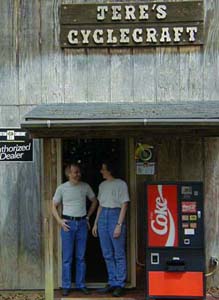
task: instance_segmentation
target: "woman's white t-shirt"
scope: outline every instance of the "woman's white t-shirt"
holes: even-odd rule
[[[106,180],[102,182],[99,186],[98,198],[99,202],[102,207],[113,208],[117,208],[117,207],[121,208],[123,203],[131,201],[130,200],[128,190],[128,188],[126,182],[120,179],[115,179],[111,180]]]

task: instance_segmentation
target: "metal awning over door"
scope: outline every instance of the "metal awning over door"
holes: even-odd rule
[[[83,134],[104,131],[112,131],[116,134],[126,134],[135,135],[143,131],[149,134],[177,134],[177,133],[189,135],[214,136],[219,136],[219,101],[199,102],[195,102],[169,103],[129,103],[125,102],[117,103],[82,103],[60,104],[43,104],[37,106],[24,116],[24,120],[20,126],[27,129],[32,133],[34,137],[56,137],[72,135],[73,130]]]

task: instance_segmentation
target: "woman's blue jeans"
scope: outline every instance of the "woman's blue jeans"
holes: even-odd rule
[[[108,273],[108,284],[111,286],[124,287],[127,273],[126,266],[126,256],[125,247],[126,231],[126,227],[123,223],[121,230],[121,234],[119,238],[114,238],[113,235],[119,216],[120,212],[120,208],[106,208],[102,207],[98,222],[98,231],[103,257],[104,257]]]
[[[86,218],[78,221],[68,221],[68,225],[70,226],[70,230],[66,232],[61,228],[62,248],[62,288],[69,289],[71,288],[72,280],[71,281],[73,253],[75,249],[76,267],[76,278],[75,280],[77,288],[81,288],[85,287],[85,278],[86,266],[84,256],[85,256],[87,237],[88,231]]]

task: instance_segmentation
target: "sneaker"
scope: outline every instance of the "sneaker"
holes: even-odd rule
[[[85,287],[81,288],[79,288],[79,292],[80,290],[83,294],[88,295],[90,294],[90,291]]]
[[[124,289],[121,287],[116,287],[113,292],[112,295],[114,297],[119,297],[123,295],[124,293]]]
[[[103,294],[109,293],[114,291],[115,287],[111,286],[107,284],[105,287],[98,290],[97,291],[98,293]]]
[[[62,291],[62,296],[68,296],[70,292],[70,289],[67,289],[63,288]]]

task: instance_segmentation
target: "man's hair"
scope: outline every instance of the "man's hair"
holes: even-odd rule
[[[80,169],[81,169],[80,165],[76,162],[71,162],[67,164],[65,168],[65,175],[68,179],[69,177],[70,170],[72,166],[75,167],[79,168]]]

